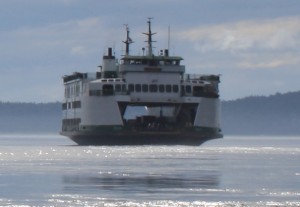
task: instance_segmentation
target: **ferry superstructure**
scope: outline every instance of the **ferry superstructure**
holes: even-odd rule
[[[220,122],[220,103],[218,86],[220,81],[220,75],[193,75],[185,73],[185,66],[181,64],[182,57],[169,55],[168,49],[161,51],[158,56],[153,53],[152,40],[151,23],[149,18],[147,37],[147,51],[143,47],[144,55],[129,55],[129,47],[132,41],[129,35],[129,30],[126,26],[126,38],[124,42],[126,46],[125,54],[119,61],[113,54],[112,48],[108,48],[107,54],[103,56],[102,65],[99,72],[91,73],[81,73],[77,72],[63,77],[65,89],[65,99],[63,105],[62,129],[61,134],[68,137],[80,145],[199,145],[208,140],[222,137]]]

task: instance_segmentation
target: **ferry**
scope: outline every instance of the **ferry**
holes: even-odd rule
[[[153,34],[151,30],[151,19],[149,18],[147,27],[148,31],[144,33],[147,37],[147,47],[142,49],[143,55],[130,55],[130,46],[133,42],[130,36],[129,26],[126,27],[125,53],[119,60],[115,57],[112,48],[108,48],[107,52],[104,56],[99,70],[92,73],[84,73],[78,72],[62,77],[65,89],[64,100],[62,107],[62,128],[60,134],[70,138],[79,145],[185,145],[198,146],[206,141],[217,138],[223,138],[220,123],[220,106],[219,91],[220,75],[210,74],[185,74],[185,66],[181,64],[183,58],[179,56],[171,56],[168,49],[161,50],[154,55]]]

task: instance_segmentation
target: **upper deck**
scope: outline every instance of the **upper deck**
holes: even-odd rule
[[[119,71],[120,73],[133,72],[161,72],[174,73],[178,73],[183,74],[185,71],[185,67],[184,65],[180,65],[180,61],[184,59],[178,56],[169,56],[163,55],[157,56],[151,55],[153,56],[136,56],[126,55],[126,56],[122,58],[119,67]]]
[[[108,54],[103,57],[102,65],[99,71],[92,74],[88,73],[75,73],[71,75],[63,77],[66,88],[66,98],[72,97],[72,93],[75,97],[84,92],[90,96],[124,95],[133,96],[137,95],[146,97],[147,96],[151,97],[154,102],[156,97],[170,96],[175,97],[182,97],[186,96],[218,98],[218,93],[219,75],[191,75],[185,73],[185,66],[180,63],[184,59],[179,56],[169,56],[169,49],[161,50],[158,55],[154,55],[152,47],[152,37],[155,33],[151,33],[151,23],[149,19],[149,32],[145,33],[148,37],[147,43],[148,43],[147,51],[143,48],[143,55],[133,55],[129,54],[129,47],[132,41],[129,35],[129,30],[126,26],[127,36],[126,41],[122,41],[126,44],[126,54],[118,61],[113,54],[112,48],[108,48]]]

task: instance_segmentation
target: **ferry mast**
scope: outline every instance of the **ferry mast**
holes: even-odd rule
[[[153,55],[153,51],[152,42],[157,42],[152,40],[152,35],[156,34],[157,33],[152,33],[151,30],[151,19],[153,18],[148,18],[148,22],[147,20],[148,26],[148,33],[142,33],[148,36],[148,40],[146,41],[148,44],[148,56],[152,56]]]
[[[129,55],[129,47],[131,43],[133,43],[132,39],[129,37],[129,33],[130,33],[129,29],[128,24],[125,24],[126,30],[126,40],[121,42],[125,43],[126,47],[125,52],[125,56]]]

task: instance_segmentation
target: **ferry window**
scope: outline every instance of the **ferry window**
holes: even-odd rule
[[[126,85],[124,84],[122,84],[122,91],[125,92],[126,92]]]
[[[116,84],[115,87],[115,91],[117,92],[121,92],[121,85],[120,84]]]
[[[202,96],[204,95],[204,88],[201,86],[194,86],[193,89],[193,96],[199,96],[197,97]]]
[[[74,90],[73,83],[70,87],[70,96],[72,97],[74,94]]]
[[[165,90],[165,89],[164,85],[160,84],[159,87],[159,92],[164,92]]]
[[[81,108],[81,101],[77,101],[76,104],[77,108]]]
[[[90,90],[89,92],[89,96],[100,96],[101,95],[101,91],[99,90]]]
[[[81,108],[81,102],[79,101],[75,101],[72,103],[73,107],[74,108]]]
[[[157,66],[158,65],[158,61],[154,60],[150,60],[149,63],[150,66]]]
[[[129,84],[128,87],[129,92],[134,92],[134,84]]]
[[[167,84],[166,87],[166,92],[170,93],[172,90],[172,88],[170,84]]]
[[[72,97],[72,85],[69,85],[69,97]]]
[[[173,85],[173,92],[176,93],[179,91],[178,85]]]
[[[89,90],[89,96],[94,96],[94,90]]]
[[[135,84],[135,91],[137,92],[141,92],[141,84]]]
[[[181,85],[181,95],[184,95],[185,93],[185,89],[184,85]]]
[[[67,130],[71,128],[72,129],[74,129],[74,127],[78,128],[80,123],[81,123],[81,119],[79,118],[75,119],[64,119],[62,120],[63,126],[63,130]]]
[[[67,103],[63,103],[62,105],[62,109],[65,110],[67,109]]]
[[[191,93],[191,86],[190,85],[186,85],[185,91],[187,92],[185,93]]]
[[[109,84],[105,84],[105,86],[104,84],[102,88],[103,92],[103,95],[113,95],[114,94],[113,85]]]
[[[150,92],[157,92],[158,88],[156,84],[150,84],[149,87]]]
[[[70,98],[71,96],[71,86],[69,84],[67,87],[67,97]]]
[[[80,92],[80,86],[79,82],[77,82],[75,88],[76,96],[79,96]]]
[[[142,87],[142,91],[144,92],[148,92],[148,85],[147,84],[143,84]]]

